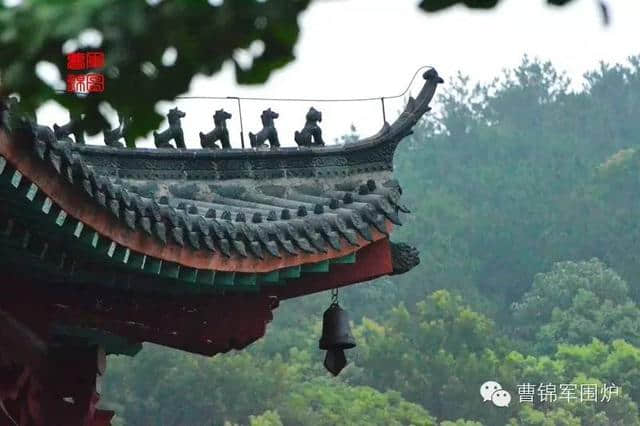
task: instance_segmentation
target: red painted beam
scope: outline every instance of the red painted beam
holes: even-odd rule
[[[149,342],[210,356],[233,349],[241,349],[264,335],[267,323],[272,320],[272,311],[277,305],[279,299],[286,299],[370,280],[392,272],[391,255],[388,239],[382,239],[357,252],[355,264],[334,264],[328,273],[308,273],[299,279],[289,280],[286,286],[265,286],[261,293],[208,296],[195,296],[174,297],[128,293],[112,289],[93,287],[88,283],[84,288],[47,285],[43,283],[26,282],[18,277],[6,277],[4,282],[9,289],[0,301],[0,307],[27,325],[43,339],[47,339],[51,325],[57,324],[89,327],[105,330],[134,341]]]

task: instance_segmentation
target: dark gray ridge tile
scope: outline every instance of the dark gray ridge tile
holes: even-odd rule
[[[52,165],[58,174],[62,173],[61,172],[62,162],[61,156],[56,153],[52,150],[49,150],[48,155],[50,164]]]
[[[160,205],[154,200],[153,199],[143,198],[143,200],[145,207],[146,212],[148,212],[151,218],[156,221],[160,221],[162,218]]]
[[[143,230],[143,231],[149,235],[152,235],[152,228],[151,221],[149,217],[141,217],[139,221],[140,226]]]
[[[95,190],[94,193],[95,198],[99,205],[106,208],[107,206],[107,200],[106,196],[103,192],[99,190]]]
[[[73,154],[73,161],[72,165],[74,172],[75,176],[81,179],[89,179],[90,171],[85,162],[77,154]]]
[[[171,234],[173,241],[177,244],[183,248],[185,244],[184,239],[184,232],[183,228],[179,227],[173,227],[171,230]]]
[[[94,192],[91,183],[88,179],[84,179],[81,184],[84,191],[89,197],[94,198]]]
[[[165,206],[160,208],[160,212],[163,219],[170,227],[176,227],[180,225],[180,221],[179,220],[177,211],[171,208]]]
[[[244,236],[247,240],[252,241],[256,240],[256,233],[253,228],[249,224],[243,223],[238,223],[240,224],[236,224],[236,228],[240,234]]]
[[[320,215],[316,216],[308,219],[309,222],[316,231],[321,232],[324,236],[332,232],[332,227],[328,218]]]
[[[307,208],[313,208],[313,203],[306,203],[298,201],[261,194],[254,192],[247,192],[247,193],[242,194],[241,200],[250,201],[271,206],[271,208],[276,207],[280,207],[287,208],[293,210],[297,210],[301,205]]]
[[[317,250],[314,248],[312,246],[306,238],[300,237],[293,240],[299,248],[308,253],[317,253]]]
[[[264,255],[261,244],[260,243],[256,241],[252,241],[249,246],[253,254],[260,259],[264,259]]]
[[[124,219],[127,226],[129,228],[133,230],[136,230],[136,214],[134,210],[132,210],[125,208],[124,211]]]
[[[269,241],[264,245],[266,249],[272,256],[277,258],[281,258],[282,256],[279,251],[277,245],[275,241]]]
[[[39,140],[35,140],[34,143],[34,149],[36,153],[36,154],[41,160],[45,160],[48,148],[45,142],[43,142]]]
[[[287,253],[290,255],[296,256],[299,253],[295,248],[292,242],[288,240],[283,240],[285,241],[279,241],[279,242]]]
[[[206,202],[221,205],[227,205],[231,206],[240,207],[248,211],[254,212],[260,212],[265,213],[273,209],[275,205],[268,203],[261,203],[253,201],[249,201],[239,198],[234,198],[215,193],[210,195],[211,199]]]
[[[187,213],[183,211],[178,211],[180,212],[177,212],[178,221],[179,225],[188,231],[191,232],[193,231],[193,226],[196,219],[195,217],[190,217]]]
[[[324,238],[328,241],[332,248],[336,250],[340,250],[341,248],[340,238],[339,238],[338,234],[332,231],[326,234],[324,234]]]
[[[356,232],[353,230],[348,230],[340,234],[353,246],[359,246]]]
[[[225,239],[220,239],[218,242],[220,249],[220,250],[226,257],[230,257],[231,254],[229,240]]]
[[[154,222],[153,227],[155,236],[166,246],[167,242],[166,227],[164,223],[160,222]]]
[[[104,189],[106,194],[109,199],[117,199],[118,197],[118,192],[116,186],[107,179],[105,180]]]
[[[195,230],[204,236],[209,236],[210,234],[210,226],[206,219],[202,216],[198,216],[195,221]]]
[[[119,192],[119,196],[118,200],[122,203],[124,207],[129,209],[133,209],[133,198],[131,194],[125,187],[121,187]]]
[[[63,166],[72,166],[74,161],[73,155],[71,150],[70,150],[68,146],[60,151],[61,159],[62,157],[62,162]]]
[[[207,235],[203,237],[204,246],[209,250],[209,251],[214,252],[216,251],[214,242],[211,236]]]
[[[209,228],[212,233],[218,240],[226,238],[225,235],[225,230],[220,223],[216,220],[211,220],[207,222],[209,223]]]
[[[250,229],[254,236],[254,239],[256,239],[265,245],[272,240],[269,238],[268,229],[268,228],[264,226],[256,224],[252,224],[247,226]]]
[[[239,231],[237,227],[236,227],[229,221],[227,221],[223,220],[218,222],[222,227],[223,230],[224,228],[224,233],[226,237],[232,240],[237,239]]]
[[[328,205],[330,203],[331,197],[326,195],[326,193],[322,193],[322,195],[311,195],[304,192],[298,189],[293,189],[287,193],[288,198],[292,200],[314,204]]]
[[[249,256],[246,250],[246,247],[243,241],[239,240],[232,240],[232,243],[234,248],[241,256],[245,258]]]
[[[189,243],[194,249],[199,250],[200,248],[200,239],[199,235],[201,235],[197,232],[187,232],[187,238],[189,242]]]

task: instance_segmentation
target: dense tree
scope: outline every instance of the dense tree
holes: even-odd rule
[[[279,410],[284,424],[291,425],[305,424],[322,426],[343,425],[360,425],[399,426],[403,425],[426,426],[435,426],[435,421],[423,407],[405,401],[398,392],[390,391],[382,393],[370,387],[362,386],[351,386],[326,378],[317,378],[307,382],[303,383],[296,387],[288,398],[282,400]]]
[[[515,303],[513,307],[516,318],[519,322],[520,335],[525,335],[527,341],[535,341],[539,351],[545,353],[552,352],[558,343],[588,343],[594,337],[607,342],[623,336],[627,341],[640,346],[640,310],[629,297],[627,284],[612,270],[596,259],[586,262],[564,262],[556,263],[550,272],[536,275],[532,287],[524,296],[521,302]]]
[[[267,410],[266,412],[258,416],[250,416],[250,426],[284,426],[280,418],[280,417],[276,411]]]
[[[499,340],[494,333],[494,326],[489,319],[471,310],[463,304],[461,298],[441,289],[409,309],[402,304],[392,309],[388,321],[381,324],[371,319],[364,319],[361,325],[355,329],[357,340],[361,346],[354,362],[362,369],[361,376],[352,378],[355,382],[370,383],[376,388],[398,390],[411,401],[415,401],[428,408],[431,413],[440,419],[479,418],[496,423],[505,422],[509,416],[509,411],[487,410],[479,396],[480,383],[496,376],[500,348],[496,346]]]

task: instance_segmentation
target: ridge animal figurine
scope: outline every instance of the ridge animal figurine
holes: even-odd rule
[[[180,119],[185,117],[187,115],[176,107],[171,109],[167,115],[169,124],[169,128],[160,133],[153,132],[155,146],[158,148],[174,148],[169,142],[173,139],[178,149],[186,149],[183,136],[183,132],[181,126]]]
[[[28,120],[29,125],[29,129],[31,133],[36,139],[46,143],[48,145],[52,145],[57,143],[57,139],[56,139],[54,131],[50,127],[42,125],[39,125],[35,122],[31,120]]]
[[[103,133],[105,145],[116,148],[124,148],[124,145],[118,141],[122,138],[125,138],[125,134],[129,125],[131,121],[131,117],[124,117],[120,114],[118,114],[119,122],[119,126],[114,129],[105,129]]]
[[[84,134],[82,124],[82,118],[77,116],[70,116],[70,120],[66,125],[59,126],[55,123],[53,127],[55,136],[59,140],[65,140],[69,142],[73,142],[69,137],[72,133],[74,137],[75,143],[81,144],[85,144]]]
[[[18,101],[16,97],[0,97],[0,125],[10,129],[11,122],[10,124],[10,115],[12,109],[16,108]]]
[[[250,142],[252,147],[256,148],[264,145],[264,141],[268,140],[271,148],[278,147],[280,146],[276,129],[274,125],[274,119],[278,119],[279,113],[272,111],[270,108],[263,111],[261,115],[261,120],[264,128],[257,133],[258,134],[249,133]]]
[[[299,132],[295,130],[294,139],[299,146],[325,146],[324,142],[322,138],[322,132],[317,123],[322,121],[322,113],[314,108],[312,106],[306,115],[306,122],[304,128]]]
[[[215,111],[213,117],[214,125],[214,129],[208,133],[205,134],[201,132],[199,134],[202,148],[219,149],[215,142],[219,140],[223,149],[230,149],[229,134],[226,125],[226,120],[230,119],[232,115],[222,109]]]

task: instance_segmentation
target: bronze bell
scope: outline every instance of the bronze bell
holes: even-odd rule
[[[324,363],[325,367],[335,376],[346,366],[347,362],[344,350],[354,348],[356,344],[350,328],[347,312],[340,307],[336,301],[324,312],[322,335],[319,341],[319,348],[327,351]]]

